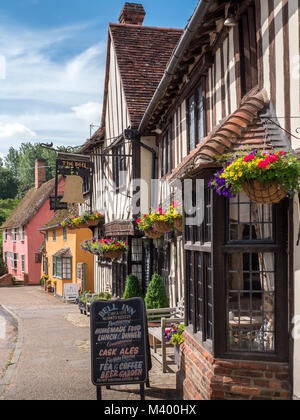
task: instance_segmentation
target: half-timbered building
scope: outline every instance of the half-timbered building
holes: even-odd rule
[[[293,319],[299,309],[299,266],[300,249],[297,245],[299,222],[299,197],[283,200],[280,204],[271,206],[252,203],[244,193],[233,199],[221,198],[208,187],[209,179],[219,166],[216,157],[229,152],[260,149],[268,151],[274,149],[289,150],[299,148],[300,100],[299,49],[300,41],[299,27],[300,7],[298,0],[260,0],[216,1],[200,0],[157,88],[139,126],[140,135],[145,136],[157,133],[159,175],[172,186],[177,181],[192,180],[195,197],[197,193],[197,180],[204,180],[204,218],[201,224],[191,225],[186,223],[183,241],[184,257],[184,273],[178,272],[178,259],[173,256],[181,251],[180,239],[166,235],[163,248],[174,257],[166,256],[165,270],[176,273],[183,278],[186,312],[185,344],[181,347],[180,370],[178,376],[178,388],[186,399],[288,399],[300,396],[300,356],[299,339],[293,332]],[[168,197],[162,187],[158,196],[162,206]]]
[[[147,212],[150,206],[150,182],[156,177],[157,150],[155,133],[140,137],[136,131],[153,95],[163,75],[168,62],[184,30],[143,26],[145,12],[142,5],[133,3],[125,3],[119,18],[119,23],[109,23],[105,85],[101,127],[85,144],[81,149],[81,153],[90,154],[95,167],[93,182],[93,209],[103,212],[105,216],[104,229],[94,233],[99,237],[126,239],[129,244],[129,251],[122,259],[111,261],[99,257],[95,262],[95,288],[97,292],[109,290],[115,296],[122,297],[125,286],[126,275],[132,273],[138,276],[145,291],[153,270],[153,255],[156,251],[151,246],[151,241],[145,239],[137,229],[135,221],[142,212]],[[134,180],[142,180],[142,184],[133,182]],[[158,269],[163,270],[161,265]]]

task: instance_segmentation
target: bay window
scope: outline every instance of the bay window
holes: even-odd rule
[[[221,197],[207,188],[204,195],[204,221],[196,226],[185,225],[186,284],[186,315],[187,331],[194,335],[203,345],[217,357],[257,360],[285,361],[287,357],[287,349],[285,345],[288,335],[287,297],[288,283],[287,255],[288,241],[287,229],[288,223],[288,200],[272,206],[251,203],[245,194],[241,193],[236,198],[228,199]]]
[[[72,280],[72,258],[65,258],[53,257],[53,277],[63,280]]]

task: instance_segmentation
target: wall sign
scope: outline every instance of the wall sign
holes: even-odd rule
[[[147,382],[148,376],[148,354],[146,328],[146,314],[144,301],[140,298],[128,299],[130,300],[98,301],[94,302],[91,307],[91,346],[92,368],[92,382],[96,387],[116,385],[141,384]]]

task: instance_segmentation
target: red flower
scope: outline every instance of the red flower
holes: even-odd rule
[[[248,162],[256,158],[255,157],[253,154],[251,154],[249,155],[244,158],[244,162]]]
[[[141,221],[141,219],[137,219],[136,223],[140,223]]]

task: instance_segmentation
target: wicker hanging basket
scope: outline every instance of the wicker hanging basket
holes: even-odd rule
[[[113,251],[109,251],[104,253],[103,256],[105,258],[114,259],[118,259],[123,255],[123,251],[121,250],[117,250]]]
[[[243,186],[245,192],[251,201],[261,204],[277,204],[285,198],[287,193],[284,189],[280,188],[279,184],[263,185],[259,181],[253,180],[255,181],[245,182]]]
[[[183,232],[183,219],[181,218],[177,218],[175,219],[174,220],[174,226],[179,232]]]
[[[86,225],[90,227],[94,227],[98,226],[100,219],[97,219],[93,220],[88,220],[86,221]]]
[[[172,227],[169,222],[168,222],[156,221],[158,222],[153,222],[153,229],[157,232],[163,234],[171,231],[172,229]]]
[[[144,232],[146,236],[152,239],[157,239],[161,238],[162,234],[161,232],[158,232],[153,229],[147,229],[149,230],[145,230]]]

